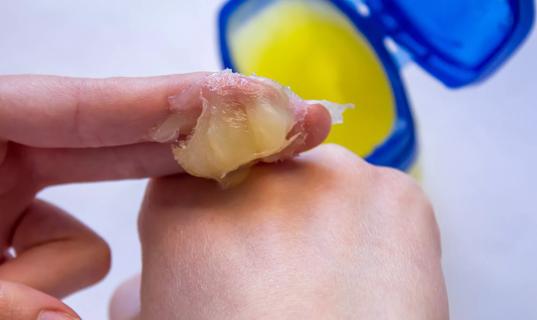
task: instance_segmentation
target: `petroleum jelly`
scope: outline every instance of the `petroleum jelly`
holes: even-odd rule
[[[303,119],[307,110],[307,103],[294,94],[288,89],[271,80],[259,77],[248,77],[228,71],[208,75],[204,80],[189,90],[180,93],[181,97],[175,97],[170,101],[191,101],[200,100],[202,111],[191,134],[174,145],[173,154],[180,166],[188,173],[195,176],[217,180],[223,185],[235,184],[244,178],[249,167],[257,161],[271,162],[292,155],[282,152],[293,143],[300,144],[305,137],[303,130],[292,130]],[[325,102],[318,102],[327,106],[335,121],[340,121],[342,112],[347,106],[338,106]],[[170,128],[174,121],[179,127],[182,121],[181,113],[176,113],[162,125]]]

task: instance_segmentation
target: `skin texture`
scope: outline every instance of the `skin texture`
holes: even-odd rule
[[[152,142],[150,133],[171,114],[168,98],[190,87],[208,74],[206,73],[189,74],[146,78],[81,79],[51,76],[0,76],[0,320],[18,320],[35,319],[46,310],[57,311],[76,319],[76,313],[62,303],[59,299],[102,279],[108,271],[110,264],[110,254],[108,246],[99,236],[62,210],[35,197],[45,187],[66,183],[139,178],[161,176],[183,172],[171,155],[170,144]],[[308,138],[296,151],[307,150],[319,144],[327,135],[330,124],[329,116],[321,106],[310,107],[301,127]],[[194,126],[196,118],[192,118],[182,130],[185,135]],[[195,114],[200,101],[183,105]],[[8,254],[9,248],[16,250],[16,258]]]
[[[409,177],[395,170],[373,167],[342,147],[323,145],[288,162],[254,167],[250,176],[241,186],[223,191],[215,183],[183,175],[152,180],[147,190],[139,220],[139,229],[143,252],[143,270],[141,280],[141,319],[416,319],[431,320],[448,318],[447,298],[442,274],[439,235],[432,208],[419,186]],[[112,320],[134,319],[138,302],[136,293],[141,279],[134,277],[119,289],[112,302]]]

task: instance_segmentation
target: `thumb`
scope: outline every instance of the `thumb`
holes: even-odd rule
[[[68,307],[59,300],[53,297],[24,285],[11,282],[0,281],[0,319],[5,320],[76,320],[80,318],[72,309]]]

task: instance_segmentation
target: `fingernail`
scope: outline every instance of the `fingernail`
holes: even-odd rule
[[[184,127],[184,120],[181,114],[172,114],[161,124],[150,133],[150,139],[156,142],[161,143],[172,142],[179,137],[180,130],[183,125]]]
[[[38,316],[37,320],[80,320],[80,318],[63,312],[55,311],[41,311]]]

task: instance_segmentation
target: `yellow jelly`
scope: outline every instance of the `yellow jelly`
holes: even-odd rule
[[[395,104],[388,79],[379,60],[365,38],[358,32],[348,19],[328,3],[320,1],[288,0],[280,0],[272,3],[253,18],[245,22],[230,34],[232,53],[237,71],[248,74],[254,74],[270,78],[288,86],[304,99],[328,100],[340,103],[352,103],[356,107],[344,113],[344,123],[333,127],[327,141],[341,144],[364,157],[388,137],[394,125],[395,113]]]
[[[278,84],[267,79],[247,77],[226,71],[209,75],[198,89],[185,93],[199,95],[198,99],[202,102],[202,112],[191,135],[173,148],[174,157],[185,171],[195,176],[217,180],[224,186],[235,184],[245,178],[248,167],[258,160],[271,162],[271,158],[288,146],[297,136],[287,137],[297,122],[297,107],[293,104],[291,92]],[[171,119],[180,121],[180,115]],[[166,121],[164,126],[170,126]]]

